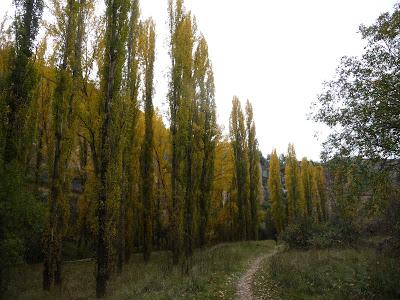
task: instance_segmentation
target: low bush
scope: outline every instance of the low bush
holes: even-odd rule
[[[287,244],[290,248],[299,249],[305,249],[312,248],[323,249],[327,248],[347,246],[355,242],[359,237],[359,232],[355,226],[350,223],[343,222],[327,223],[318,224],[314,223],[310,220],[300,220],[286,227],[285,231],[280,234],[279,238]]]
[[[283,241],[291,248],[297,248],[295,249],[304,248],[309,248],[309,242],[312,237],[313,233],[313,223],[307,220],[303,220],[289,225],[279,236],[279,239]]]

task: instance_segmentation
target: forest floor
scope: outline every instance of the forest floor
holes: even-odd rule
[[[107,299],[235,299],[238,283],[244,274],[248,275],[249,267],[255,273],[254,264],[261,265],[260,257],[262,261],[270,254],[274,252],[275,246],[275,241],[256,241],[250,242],[226,243],[216,246],[197,250],[192,258],[189,274],[182,274],[182,266],[173,266],[171,262],[171,253],[167,251],[153,252],[150,263],[144,263],[141,253],[133,255],[129,264],[125,265],[122,274],[112,273],[108,288]],[[41,275],[42,265],[27,265],[16,268],[10,277],[6,299],[93,299],[95,295],[95,265],[93,260],[64,263],[63,284],[61,289],[55,288],[50,292],[43,292],[41,288]],[[252,285],[250,280],[246,288]]]

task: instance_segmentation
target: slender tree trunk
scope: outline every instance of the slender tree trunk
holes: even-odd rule
[[[18,158],[17,153],[18,155],[17,146],[17,142],[19,138],[20,140],[20,134],[17,129],[15,124],[16,122],[17,109],[15,104],[9,105],[10,109],[7,119],[8,121],[8,126],[6,131],[5,142],[4,162],[5,166],[6,166],[16,159]]]
[[[194,208],[193,201],[193,176],[192,172],[193,162],[193,149],[192,128],[193,124],[190,124],[189,133],[188,131],[189,136],[188,145],[186,145],[186,179],[185,186],[186,184],[185,197],[185,203],[184,236],[183,240],[184,244],[184,250],[185,258],[183,266],[183,272],[188,274],[190,268],[192,253],[193,255],[193,212]]]
[[[108,255],[106,237],[106,194],[105,185],[103,185],[99,194],[97,216],[98,214],[98,228],[97,251],[97,264],[96,287],[96,298],[102,298],[105,296],[107,284],[107,281],[109,277],[108,266],[109,259]]]
[[[45,259],[44,264],[44,269],[42,273],[42,286],[44,290],[50,290],[52,279],[51,269],[51,265],[52,263],[48,260],[50,259]]]
[[[200,197],[199,201],[200,211],[199,237],[199,243],[202,248],[206,243],[206,233],[208,221],[208,217],[209,193],[209,185],[208,181],[210,180],[209,175],[210,170],[208,170],[208,164],[210,159],[208,149],[206,149],[202,163],[201,177],[200,182]]]
[[[199,204],[200,212],[199,235],[199,243],[201,247],[205,245],[206,241],[206,228],[208,220],[207,197],[206,184],[208,155],[207,146],[207,129],[208,119],[206,114],[204,123],[205,122],[203,138],[204,155],[202,163],[201,171],[200,184],[200,195]]]
[[[257,240],[257,234],[258,236],[257,227],[257,186],[258,182],[256,178],[256,168],[258,167],[256,164],[256,153],[254,153],[254,149],[249,148],[251,149],[250,158],[250,170],[249,168],[250,176],[250,213],[251,217],[250,224],[250,239]],[[250,147],[254,147],[254,145],[250,145]]]
[[[131,249],[130,245],[132,241],[127,239],[131,238],[128,234],[130,225],[127,219],[128,213],[128,201],[130,193],[129,190],[129,186],[131,183],[131,178],[129,169],[130,167],[130,161],[129,154],[131,150],[131,142],[126,142],[123,149],[122,158],[122,167],[121,190],[121,195],[119,217],[119,234],[118,257],[118,262],[117,269],[118,273],[122,272],[123,265],[129,262]],[[128,131],[127,133],[129,136],[131,132]]]
[[[186,175],[186,183],[185,206],[185,236],[184,234],[185,254],[186,258],[190,258],[193,253],[193,207],[194,209],[193,202],[193,180],[192,169],[193,161],[192,157],[193,149],[192,145],[193,141],[190,139],[186,154],[187,158],[186,165],[187,163],[186,170],[187,168]],[[192,135],[192,130],[190,130],[189,134]]]
[[[152,249],[153,237],[153,226],[152,219],[153,215],[152,211],[153,193],[153,175],[152,168],[153,170],[152,149],[153,149],[152,144],[153,135],[152,132],[152,113],[147,111],[148,109],[152,110],[152,106],[146,103],[145,122],[146,120],[145,139],[142,151],[142,158],[141,165],[142,171],[142,190],[143,212],[143,249],[144,259],[147,263],[149,261]],[[146,101],[151,101],[151,99]]]
[[[35,177],[35,185],[36,191],[37,193],[39,189],[40,173],[40,169],[43,159],[42,151],[43,145],[43,129],[40,125],[39,127],[38,132],[38,145],[36,155]]]
[[[130,227],[134,225],[130,222],[127,221],[130,219],[126,219],[125,224],[125,247],[124,252],[125,250],[125,255],[124,253],[125,259],[125,264],[129,264],[131,256],[133,249],[132,250],[133,240],[133,234],[131,234],[132,230]]]
[[[61,286],[62,282],[62,236],[60,232],[59,235],[57,239],[58,240],[56,244],[57,246],[57,248],[55,250],[55,269],[54,282],[56,286]]]
[[[238,191],[238,196],[237,194],[238,200],[238,223],[239,229],[238,227],[239,233],[239,240],[243,240],[246,239],[247,228],[246,227],[246,207],[245,203],[246,199],[244,191],[243,182],[241,176],[238,175],[237,183]],[[241,171],[238,172],[241,173]]]
[[[58,209],[61,182],[60,181],[60,170],[61,148],[61,133],[60,122],[55,122],[59,125],[56,125],[55,142],[55,146],[52,177],[50,195],[49,202],[50,208],[48,229],[46,236],[46,241],[47,246],[46,248],[43,275],[43,290],[50,290],[54,280],[55,272],[55,263],[61,259],[57,259],[57,248],[62,246],[57,245],[58,241],[58,213],[57,215]],[[61,283],[61,274],[58,274],[58,283]]]
[[[111,110],[110,106],[113,99],[112,95],[114,80],[115,60],[111,60],[115,56],[111,55],[108,68],[108,74],[105,93],[105,98],[103,106],[103,112],[104,116],[100,134],[101,139],[100,146],[100,175],[99,173],[100,186],[98,198],[98,207],[97,211],[98,227],[97,252],[97,264],[96,287],[96,298],[103,298],[105,295],[109,273],[109,257],[107,241],[107,175],[109,163],[109,156],[108,152],[109,148],[109,133],[111,118]],[[113,32],[111,33],[114,35],[117,33]]]
[[[154,242],[157,249],[160,250],[161,248],[161,232],[162,228],[161,221],[161,191],[162,187],[160,178],[157,178],[157,193],[155,206],[155,210],[154,233]],[[161,176],[160,173],[159,176]]]
[[[119,208],[119,221],[118,236],[119,234],[118,241],[118,255],[117,272],[120,273],[122,272],[124,261],[125,263],[125,209],[124,192],[123,194],[120,201]]]
[[[172,218],[171,222],[172,232],[172,240],[173,264],[176,265],[179,263],[180,253],[180,227],[179,223],[180,217],[180,211],[177,186],[178,170],[177,145],[177,133],[175,121],[173,120],[171,131],[172,137],[172,167],[171,173],[172,203]]]

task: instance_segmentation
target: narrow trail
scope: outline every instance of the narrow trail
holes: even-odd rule
[[[278,248],[276,246],[272,251],[264,255],[260,256],[255,259],[247,270],[245,274],[241,277],[237,285],[236,294],[236,299],[241,300],[250,300],[254,299],[252,289],[252,285],[253,277],[260,267],[265,260],[268,259],[278,252]]]

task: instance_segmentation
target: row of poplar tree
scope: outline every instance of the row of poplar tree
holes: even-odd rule
[[[323,166],[314,164],[305,158],[299,163],[296,157],[294,146],[290,143],[287,154],[284,158],[284,162],[281,163],[275,150],[271,153],[270,158],[268,184],[269,201],[271,208],[271,215],[276,230],[278,234],[284,231],[287,226],[293,224],[302,220],[309,219],[316,223],[327,221],[328,217],[327,210],[328,206],[327,197],[326,176]],[[284,164],[284,176],[282,176],[281,168]],[[284,178],[284,185],[282,183]]]
[[[138,0],[106,0],[104,16],[97,16],[95,0],[14,0],[15,16],[10,26],[4,21],[0,28],[0,119],[1,164],[0,201],[0,287],[5,291],[7,271],[22,258],[31,257],[35,246],[43,257],[43,288],[47,290],[54,285],[62,285],[63,247],[66,240],[73,241],[79,249],[92,242],[96,258],[96,296],[103,297],[106,292],[107,282],[114,267],[120,272],[134,250],[140,249],[148,262],[153,247],[171,249],[174,263],[182,262],[188,271],[193,250],[209,242],[227,239],[257,239],[259,223],[258,204],[261,198],[260,163],[252,106],[248,101],[243,112],[238,98],[234,97],[230,126],[230,138],[223,136],[216,120],[215,90],[213,72],[206,40],[197,30],[195,19],[184,7],[182,0],[168,1],[170,58],[168,102],[169,129],[165,126],[160,112],[153,107],[155,47],[156,40],[155,25],[151,19],[141,20]],[[42,21],[44,6],[50,10],[50,21]]]

